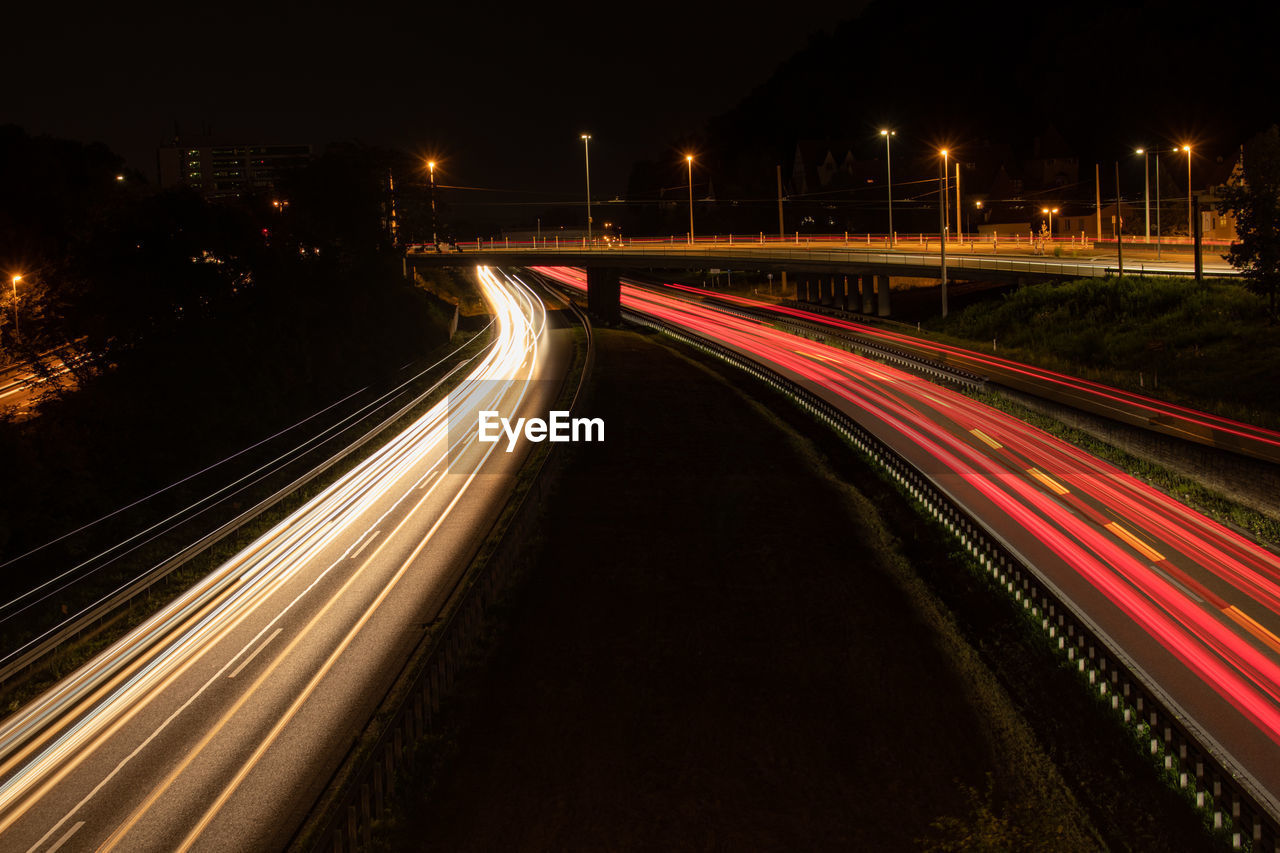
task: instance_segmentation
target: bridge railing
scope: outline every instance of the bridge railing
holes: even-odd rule
[[[784,235],[764,232],[698,234],[691,240],[688,233],[634,237],[595,236],[589,239],[585,235],[549,233],[545,236],[491,237],[458,242],[456,246],[462,250],[529,249],[554,251],[666,246],[704,247],[727,246],[744,247],[757,246],[836,247],[855,247],[895,248],[899,250],[938,246],[938,232],[895,233],[893,239],[886,233],[862,232],[805,233],[794,231]],[[1115,246],[1115,236],[1096,238],[1084,232],[1054,235],[1046,239],[1029,230],[1025,233],[981,234],[969,232],[948,235],[948,246],[1014,248],[1033,250],[1037,247],[1090,247],[1096,244]],[[1190,237],[1155,237],[1148,239],[1138,235],[1126,235],[1122,239],[1126,246],[1141,250],[1158,245],[1186,250],[1195,244]],[[1234,241],[1221,239],[1204,239],[1203,247],[1228,248]],[[435,250],[430,244],[411,244],[406,248],[411,252]]]
[[[632,254],[696,260],[726,266],[749,262],[757,251],[761,260],[828,264],[845,269],[862,266],[880,273],[936,277],[939,269],[937,236],[920,234],[921,242],[913,247],[900,234],[896,250],[874,242],[869,244],[832,238],[817,242],[761,241],[752,242],[713,235],[691,243],[684,239],[630,238],[626,242],[586,244],[585,238],[543,241],[483,240],[457,244],[464,255],[469,252],[535,252],[541,256],[563,256],[567,264],[581,261],[584,255],[622,257]],[[1023,250],[1000,255],[1010,244],[948,243],[947,269],[954,273],[989,273],[1040,278],[1078,278],[1114,275],[1118,269],[1117,259],[1109,257],[1075,260],[1043,254],[1044,245],[1032,255]],[[1191,265],[1184,261],[1146,259],[1132,259],[1123,267],[1127,275],[1192,275]],[[1237,276],[1238,272],[1226,266],[1207,266],[1204,272],[1213,277]],[[1013,243],[1014,247],[1030,248],[1026,243]]]

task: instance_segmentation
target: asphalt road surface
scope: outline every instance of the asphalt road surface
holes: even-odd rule
[[[804,385],[845,412],[921,470],[951,499],[963,506],[1090,619],[1100,634],[1126,655],[1206,739],[1217,745],[1274,815],[1280,809],[1280,557],[1114,467],[1019,420],[917,376],[842,350],[793,336],[757,321],[668,295],[623,284],[622,308],[654,317],[716,341]],[[585,275],[578,269],[544,268],[539,272],[585,290]]]
[[[241,553],[0,727],[0,849],[19,851],[92,850],[263,850],[283,848],[366,721],[423,629],[438,613],[505,498],[529,445],[506,454],[504,444],[478,444],[474,424],[481,408],[519,416],[544,416],[568,366],[572,335],[530,287],[482,267],[477,273],[500,328],[495,345],[457,390],[395,439]]]

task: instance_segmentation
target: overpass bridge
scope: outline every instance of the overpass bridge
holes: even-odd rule
[[[716,268],[790,274],[798,281],[797,299],[856,306],[886,317],[890,312],[890,277],[943,278],[938,239],[900,240],[896,246],[847,239],[768,240],[762,236],[757,240],[753,237],[718,236],[690,242],[685,238],[598,242],[588,245],[586,240],[554,241],[547,239],[532,241],[481,240],[458,244],[459,252],[414,252],[411,247],[405,258],[406,268],[476,264],[499,266],[567,266],[587,269],[589,283],[588,303],[593,314],[607,321],[618,318],[619,276],[626,270],[682,270]],[[1090,244],[1058,241],[1056,245],[1072,250],[1073,258],[1038,255],[1029,243],[998,245],[974,241],[947,242],[945,279],[994,281],[1014,284],[1109,276],[1121,271],[1119,255],[1097,250]],[[1139,256],[1124,259],[1123,272],[1132,275],[1195,276],[1193,258],[1160,260]],[[1204,264],[1205,275],[1230,276],[1238,274],[1219,259]]]

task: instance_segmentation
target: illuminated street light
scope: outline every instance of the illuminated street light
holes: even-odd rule
[[[1188,236],[1193,235],[1192,215],[1192,199],[1191,176],[1191,154],[1192,150],[1190,145],[1185,144],[1179,149],[1187,154],[1187,191],[1188,195],[1187,199],[1188,211]]]
[[[592,137],[588,134],[582,134],[580,137],[584,143],[584,154],[586,174],[586,200],[587,214],[588,236],[588,245],[590,245],[592,236],[592,221],[590,205],[590,181],[589,158],[589,142]]]
[[[890,138],[896,135],[895,131],[883,129],[879,132],[885,138],[886,148],[887,185],[888,193],[888,238],[890,247],[895,246],[894,232],[892,218],[892,181],[890,147]]]
[[[940,152],[944,160],[942,198],[943,220],[943,226],[941,234],[944,250],[949,226],[949,206],[948,195],[950,186],[949,183],[949,154],[948,149],[941,149]]]
[[[692,165],[693,155],[686,155],[686,160],[688,168],[689,192],[689,241],[692,246],[694,242],[693,207],[692,186]]]
[[[21,274],[12,276],[12,293],[15,333],[15,341],[21,341],[19,322],[18,305],[17,284],[22,278]]]
[[[948,314],[947,293],[946,240],[947,218],[947,193],[946,189],[947,173],[947,149],[940,151],[944,158],[943,170],[940,179],[940,270],[941,310],[942,318],[946,318]]]
[[[1047,214],[1048,216],[1048,230],[1049,238],[1052,239],[1053,235],[1052,218],[1053,214],[1058,212],[1058,208],[1042,208],[1042,213]]]
[[[1145,227],[1146,241],[1149,245],[1151,238],[1150,197],[1150,178],[1149,159],[1148,152],[1142,148],[1138,148],[1135,153],[1139,154],[1144,156],[1144,195],[1145,217]]]
[[[114,179],[118,182],[124,182],[125,178],[126,177],[122,174],[117,174]]]
[[[434,173],[435,161],[428,161],[427,164],[429,172],[430,186],[430,198],[432,225],[432,240],[433,246],[437,245],[437,234],[436,203],[434,189]]]

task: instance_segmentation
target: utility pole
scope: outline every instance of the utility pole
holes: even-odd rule
[[[1096,204],[1096,228],[1095,239],[1101,241],[1101,213],[1100,190],[1100,165],[1095,162],[1095,182]]]
[[[783,195],[782,188],[781,167],[779,163],[776,167],[777,193],[779,229],[779,236],[780,242],[785,240],[785,233],[783,213]],[[785,297],[787,286],[787,282],[786,271],[782,269],[780,279],[780,293]]]
[[[1197,285],[1203,285],[1202,242],[1202,220],[1200,210],[1200,201],[1198,195],[1192,195],[1194,247],[1194,262],[1195,278]]]
[[[1122,224],[1120,200],[1120,179],[1119,164],[1117,160],[1115,165],[1116,187],[1116,210],[1115,217],[1118,258],[1118,276],[1123,276],[1124,272],[1123,263],[1122,238]]]
[[[785,240],[785,233],[783,211],[783,200],[781,170],[781,166],[777,164],[776,168],[778,213],[779,233],[780,240]]]
[[[591,205],[590,180],[589,157],[589,142],[592,137],[588,134],[581,134],[580,138],[584,143],[584,158],[586,177],[586,206],[588,233],[587,238],[588,247],[592,242],[592,228]]]
[[[962,246],[964,237],[961,219],[962,212],[961,201],[960,176],[960,163],[958,160],[955,169],[955,203],[957,231],[958,238]]]

